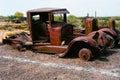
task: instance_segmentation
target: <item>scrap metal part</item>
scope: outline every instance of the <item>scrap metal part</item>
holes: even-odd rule
[[[11,35],[13,36],[7,37],[1,41],[3,41],[3,44],[8,44],[14,48],[15,48],[21,51],[25,50],[26,46],[27,47],[26,43],[31,42],[30,34],[29,34],[26,32],[20,32],[22,33]],[[29,45],[30,45],[30,44],[29,43]]]

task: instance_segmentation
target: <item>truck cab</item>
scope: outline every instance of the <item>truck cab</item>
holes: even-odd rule
[[[27,19],[29,26],[31,36],[33,43],[50,43],[52,45],[66,45],[71,41],[73,33],[73,25],[69,24],[67,24],[67,19],[66,17],[69,12],[68,10],[63,8],[64,9],[52,8],[42,8],[38,9],[30,10],[27,12]]]

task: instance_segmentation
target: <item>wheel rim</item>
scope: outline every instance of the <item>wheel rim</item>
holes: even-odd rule
[[[86,48],[82,48],[79,52],[79,58],[82,60],[89,61],[91,58],[92,54],[91,50],[90,50]]]

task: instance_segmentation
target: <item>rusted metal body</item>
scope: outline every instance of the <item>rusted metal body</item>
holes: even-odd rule
[[[93,31],[97,31],[98,29],[98,20],[93,18],[86,18],[85,21],[85,26],[86,30],[85,28],[85,34],[88,34]]]
[[[115,30],[116,24],[115,25],[115,20],[109,20],[109,27],[114,30]]]
[[[71,41],[66,52],[64,53],[59,54],[59,57],[67,57],[65,56],[70,55],[74,56],[72,55],[76,55],[78,54],[80,58],[84,60],[88,60],[95,56],[96,55],[103,53],[106,48],[110,48],[112,47],[114,43],[113,42],[113,38],[109,37],[108,34],[105,33],[100,30],[96,31],[90,33],[86,36],[81,36],[76,38]]]
[[[30,31],[30,35],[27,34],[27,38],[23,38],[26,34],[18,36],[19,37],[12,37],[4,39],[4,43],[9,43],[11,46],[16,47],[21,50],[25,47],[29,47],[31,49],[35,50],[39,52],[52,53],[58,53],[58,56],[61,57],[74,56],[78,56],[83,60],[89,60],[96,55],[103,52],[106,48],[112,48],[117,37],[116,33],[114,30],[113,22],[112,21],[110,22],[111,28],[107,28],[99,29],[98,23],[97,19],[90,18],[86,18],[85,21],[85,29],[84,31],[76,30],[73,29],[73,25],[67,23],[67,13],[69,13],[70,12],[66,9],[48,8],[41,8],[39,9],[29,10],[27,13],[27,19]],[[61,21],[59,21],[55,20],[55,16],[56,14],[60,14]]]
[[[16,34],[5,39],[3,39],[3,43],[6,44],[8,44],[12,46],[12,47],[17,49],[21,51],[25,50],[26,46],[27,48],[27,43],[30,42],[31,42],[31,40],[30,36],[27,32],[23,32],[19,34]]]

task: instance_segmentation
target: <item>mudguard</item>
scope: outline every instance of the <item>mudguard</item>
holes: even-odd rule
[[[109,35],[113,37],[115,39],[117,39],[117,34],[113,29],[107,28],[103,28],[98,31],[100,31],[104,32]]]
[[[114,42],[114,46],[113,44],[110,48],[112,48],[117,45],[119,41],[119,37],[116,31],[110,28],[105,28],[98,30],[101,32],[105,32],[109,37],[113,38]]]
[[[83,37],[78,37],[74,39],[69,43],[68,48],[66,51],[66,52],[59,54],[59,57],[64,57],[68,56],[71,57],[69,56],[73,57],[77,56],[80,49],[85,48],[86,48],[91,50],[93,54],[92,54],[93,56],[95,52],[99,51],[98,46],[96,41],[90,37],[86,36],[81,36]]]

